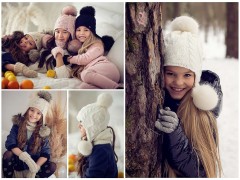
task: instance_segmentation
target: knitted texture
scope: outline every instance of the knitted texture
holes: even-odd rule
[[[92,33],[95,34],[96,34],[96,24],[95,13],[95,9],[91,6],[85,6],[87,7],[83,7],[80,11],[80,15],[77,18],[75,24],[75,29],[76,29],[81,26],[84,26],[91,30]]]
[[[202,72],[203,50],[201,42],[198,35],[198,24],[193,18],[186,16],[180,16],[173,20],[170,25],[172,30],[165,38],[165,43],[166,47],[165,52],[165,59],[164,66],[177,66],[189,69],[195,73],[195,82],[192,93],[193,102],[196,107],[202,110],[210,110],[214,109],[217,105],[218,101],[218,96],[216,92],[213,87],[199,84]]]
[[[54,26],[54,30],[59,29],[57,28],[61,28],[67,31],[71,34],[72,39],[76,38],[75,37],[75,23],[77,12],[76,8],[73,6],[67,6],[65,7],[64,7],[62,11],[62,15],[57,19]]]
[[[29,169],[32,173],[37,173],[39,171],[40,167],[38,166],[27,152],[23,152],[19,155],[19,159],[26,163],[28,165]]]
[[[107,128],[110,118],[110,116],[108,110],[108,109],[111,105],[113,100],[111,95],[106,93],[103,93],[99,95],[96,103],[93,103],[86,106],[82,108],[79,112],[77,116],[77,120],[82,124],[86,131],[88,141],[92,142],[100,132]]]
[[[45,91],[40,91],[36,93],[38,94],[34,94],[31,98],[28,106],[31,107],[37,108],[40,112],[41,111],[43,118],[43,125],[40,129],[39,133],[41,137],[45,137],[49,135],[50,134],[50,130],[46,125],[45,127],[46,122],[45,121],[46,115],[48,111],[49,105],[50,107],[50,102],[52,98],[51,94],[49,92]]]
[[[44,35],[44,34],[37,32],[30,32],[26,34],[30,35],[32,37],[36,45],[37,49],[37,50],[41,50],[42,48],[42,38]]]
[[[21,73],[25,76],[30,78],[34,78],[38,76],[38,73],[37,72],[30,69],[25,65],[21,63],[17,62],[14,66],[14,71],[17,75],[17,73]]]
[[[198,27],[198,23],[193,19],[189,17],[182,16],[177,18],[171,23],[171,24],[173,31],[168,34],[165,39],[166,48],[165,55],[165,59],[164,66],[178,66],[183,67],[189,69],[194,72],[196,77],[195,84],[199,83],[201,75],[202,68],[203,54],[202,46],[199,38],[197,32]]]

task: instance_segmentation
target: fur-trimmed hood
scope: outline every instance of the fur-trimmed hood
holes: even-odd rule
[[[14,125],[18,125],[18,127],[20,123],[24,118],[20,112],[19,114],[15,115],[12,117],[12,121]]]

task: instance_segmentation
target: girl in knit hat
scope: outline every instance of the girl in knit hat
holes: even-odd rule
[[[2,165],[4,177],[9,178],[13,177],[13,176],[22,178],[26,177],[31,178],[40,177],[42,178],[51,176],[55,172],[56,168],[56,164],[49,161],[51,152],[49,140],[50,129],[45,125],[45,120],[46,116],[52,97],[50,93],[46,91],[39,91],[32,96],[29,102],[29,106],[26,112],[22,115],[20,114],[13,116],[13,125],[5,143],[7,151],[3,155]]]
[[[31,59],[31,52],[34,50],[40,51],[42,47],[42,37],[45,35],[37,32],[33,32],[26,34],[20,31],[14,31],[12,35],[8,35],[3,37],[2,40],[2,72],[4,72],[8,70],[12,71],[17,74],[17,73],[21,73],[25,76],[27,77],[34,78],[38,76],[37,72],[31,70],[26,66],[29,66],[31,62],[32,63],[33,63]]]
[[[90,104],[84,107],[78,112],[77,119],[79,122],[79,126],[81,136],[81,140],[78,145],[78,149],[80,156],[78,162],[78,172],[82,178],[116,178],[118,175],[117,163],[116,162],[118,158],[114,151],[115,141],[115,134],[113,128],[108,126],[110,118],[109,114],[108,109],[111,105],[113,101],[112,96],[106,93],[103,93],[98,96],[96,103]]]
[[[71,75],[78,78],[82,81],[80,88],[87,89],[97,88],[108,89],[114,89],[119,87],[118,83],[120,78],[120,73],[116,66],[111,62],[104,56],[103,57],[104,51],[109,51],[114,42],[114,41],[111,37],[107,36],[100,38],[96,33],[96,27],[95,10],[92,6],[88,6],[84,7],[80,10],[80,15],[77,17],[75,25],[76,35],[76,39],[78,39],[82,44],[81,48],[78,51],[78,55],[69,58],[68,60],[72,65],[73,63]]]
[[[217,124],[216,119],[219,115],[221,108],[222,98],[222,94],[219,77],[214,73],[210,71],[202,71],[202,66],[203,54],[201,45],[198,34],[198,24],[193,18],[186,16],[181,16],[174,19],[171,23],[172,30],[165,38],[166,47],[164,65],[165,99],[163,109],[158,108],[157,117],[158,119],[155,123],[156,128],[164,133],[163,148],[163,152],[164,162],[162,166],[164,170],[162,173],[164,177],[216,177],[221,176],[222,169],[219,152],[219,144]]]
[[[61,14],[56,21],[54,27],[54,36],[47,41],[46,46],[47,49],[41,53],[41,55],[39,64],[39,68],[43,67],[45,64],[47,69],[53,69],[55,68],[57,78],[63,78],[70,77],[69,71],[70,67],[68,60],[67,62],[67,57],[69,57],[70,53],[69,54],[68,44],[70,41],[74,39],[75,22],[77,13],[76,7],[70,5],[63,8]],[[74,44],[78,46],[79,48],[79,44]]]

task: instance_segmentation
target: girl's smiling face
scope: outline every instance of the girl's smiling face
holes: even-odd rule
[[[28,118],[29,122],[35,123],[39,121],[41,119],[42,115],[41,111],[36,108],[32,107],[30,107],[28,111]]]
[[[84,41],[85,43],[86,39],[88,39],[91,33],[90,29],[86,28],[88,27],[83,26],[79,26],[76,30],[76,37],[79,41],[83,43]]]
[[[190,70],[183,67],[173,66],[165,66],[164,73],[165,84],[165,88],[166,88],[172,98],[177,100],[181,100],[188,91],[192,89],[194,84],[195,78],[195,73]]]
[[[31,36],[27,34],[27,35],[24,36],[20,41],[19,46],[22,51],[28,53],[30,50],[35,49],[36,49],[36,45],[34,40]]]
[[[69,39],[70,35],[70,33],[66,30],[61,28],[57,28],[57,30],[56,28],[54,33],[55,39],[55,41],[57,45],[63,48]]]

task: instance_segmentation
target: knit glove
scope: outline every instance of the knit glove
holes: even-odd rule
[[[159,109],[158,107],[157,114],[157,121],[155,123],[155,127],[159,130],[166,133],[170,133],[174,131],[177,127],[179,123],[179,120],[176,113],[172,111],[171,111],[169,107],[166,107],[164,111],[164,109]]]
[[[60,53],[63,57],[64,55],[64,50],[60,47],[56,47],[52,49],[51,52],[55,59],[56,59],[57,54]]]
[[[39,171],[40,167],[38,166],[27,152],[23,152],[19,155],[19,159],[26,163],[28,165],[29,169],[32,173],[37,173]]]

